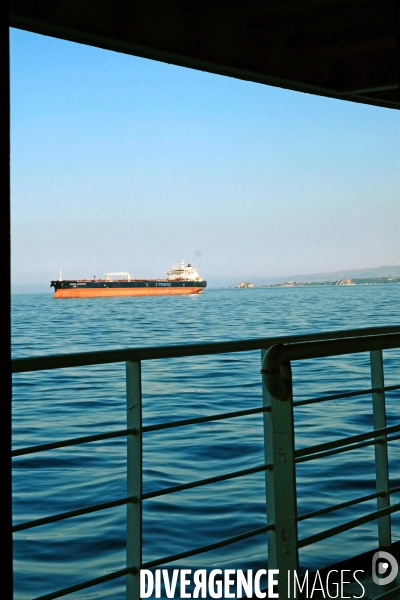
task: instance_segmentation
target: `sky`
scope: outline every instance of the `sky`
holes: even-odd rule
[[[400,264],[400,120],[398,111],[290,91],[162,63],[12,29],[11,34],[11,171],[12,291],[46,291],[61,269],[64,278],[102,277],[106,272],[127,271],[134,277],[160,277],[182,259],[195,265],[209,285],[233,285],[239,281]]]

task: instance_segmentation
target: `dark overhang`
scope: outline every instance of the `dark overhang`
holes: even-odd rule
[[[10,0],[10,25],[21,29],[134,55],[284,88],[392,108],[400,108],[398,53],[398,32],[396,28],[396,0],[131,0]]]

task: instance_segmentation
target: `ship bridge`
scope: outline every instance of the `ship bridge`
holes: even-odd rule
[[[272,515],[261,531],[249,532],[223,540],[216,546],[223,552],[227,545],[268,531],[270,567],[296,569],[299,548],[338,533],[330,530],[298,539],[296,521],[316,515],[296,516],[296,503],[294,466],[297,462],[348,450],[358,445],[374,444],[376,448],[376,491],[369,497],[356,499],[354,503],[375,499],[375,511],[341,526],[351,528],[373,519],[378,521],[376,548],[394,549],[389,517],[399,506],[390,504],[390,496],[398,489],[390,489],[386,445],[398,436],[398,425],[386,427],[384,405],[385,390],[381,357],[382,350],[399,346],[399,332],[389,329],[378,331],[327,332],[323,339],[318,336],[250,341],[203,347],[181,346],[171,348],[119,350],[104,354],[33,358],[17,361],[12,365],[15,372],[126,362],[127,398],[127,425],[125,431],[104,433],[102,437],[128,436],[128,495],[111,503],[101,504],[17,525],[20,530],[124,504],[128,505],[127,530],[127,561],[117,571],[92,579],[71,586],[62,578],[64,587],[41,598],[54,598],[104,583],[115,577],[127,577],[127,599],[139,599],[139,570],[186,557],[168,556],[144,565],[141,561],[141,506],[146,499],[141,494],[141,446],[142,440],[140,364],[142,360],[260,349],[263,359],[263,400],[258,411],[265,417],[266,450],[264,464],[251,466],[247,472],[266,471],[266,501]],[[123,2],[119,0],[10,0],[10,26],[28,31],[204,71],[297,91],[377,106],[383,109],[399,109],[399,0],[217,0],[164,0]],[[373,394],[374,429],[369,433],[304,450],[301,454],[294,452],[289,367],[290,361],[360,351],[370,352],[371,362],[371,389],[356,392]],[[10,324],[7,306],[2,310],[3,342],[3,383],[11,393],[9,341]],[[9,203],[2,201],[3,257],[9,257]],[[2,404],[3,442],[7,455],[10,441],[10,401]],[[399,598],[400,592],[393,584],[379,593],[369,592],[368,597]],[[4,538],[6,567],[11,563],[11,535]],[[81,440],[60,440],[61,447],[94,441],[89,435]],[[10,518],[11,510],[8,492],[3,495],[3,513]],[[55,445],[43,443],[42,447],[22,449],[25,454],[47,450]],[[176,492],[178,488],[154,491],[147,497]],[[201,482],[188,482],[185,488],[214,483],[212,479]],[[3,258],[4,280],[9,285],[8,264]],[[6,134],[5,170],[8,170],[9,142]],[[5,482],[10,488],[11,480],[6,460]],[[225,479],[247,475],[242,472],[220,476]],[[268,377],[272,365],[279,365],[273,378]],[[9,194],[9,180],[5,179],[5,199]],[[5,128],[9,128],[9,116],[4,112]],[[211,419],[224,419],[227,415],[211,415]],[[284,433],[279,441],[278,430]]]

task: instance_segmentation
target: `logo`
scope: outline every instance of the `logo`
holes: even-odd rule
[[[398,573],[398,564],[395,558],[390,553],[380,550],[373,555],[372,562],[372,578],[374,583],[378,585],[386,585],[394,581]]]

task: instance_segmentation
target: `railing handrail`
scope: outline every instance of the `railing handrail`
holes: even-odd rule
[[[396,332],[385,334],[369,335],[358,337],[350,337],[339,339],[334,339],[296,343],[284,346],[283,360],[303,360],[341,355],[344,354],[351,354],[376,350],[393,349],[399,347],[400,343],[400,333]]]
[[[265,386],[272,395],[283,400],[288,398],[291,394],[292,386],[291,369],[290,365],[291,361],[304,360],[364,352],[400,348],[400,333],[396,332],[382,334],[366,335],[357,337],[337,338],[325,340],[301,342],[285,344],[277,344],[269,348],[262,362],[262,370]]]
[[[264,405],[272,409],[264,414],[265,450],[265,461],[273,463],[273,469],[266,473],[267,516],[269,509],[276,528],[268,533],[270,568],[298,570],[298,550],[308,545],[321,541],[377,519],[379,547],[390,546],[392,540],[390,515],[400,510],[400,503],[390,506],[389,467],[387,453],[387,444],[400,436],[386,437],[390,433],[398,433],[400,426],[386,427],[386,418],[384,374],[382,350],[400,348],[400,332],[392,332],[337,338],[335,334],[324,340],[311,340],[286,344],[277,344],[262,352],[262,371]],[[293,409],[293,388],[291,362],[344,355],[351,355],[367,351],[370,355],[373,431],[367,432],[301,449],[295,451]],[[325,457],[357,449],[367,445],[375,445],[375,469],[377,510],[373,512],[302,539],[298,539],[296,484],[296,463]],[[289,588],[284,582],[283,591],[289,593]],[[282,546],[281,539],[287,540],[286,547]],[[398,390],[398,385],[390,387]]]
[[[334,335],[336,339],[360,336],[380,335],[396,333],[400,333],[400,326],[395,326],[364,328],[323,332],[315,334],[284,335],[265,338],[257,338],[245,340],[237,340],[191,344],[181,344],[164,346],[128,348],[122,349],[75,353],[21,358],[12,359],[12,373],[24,372],[116,363],[130,361],[136,361],[195,356],[257,350],[270,347],[279,344],[290,344],[323,340]]]

